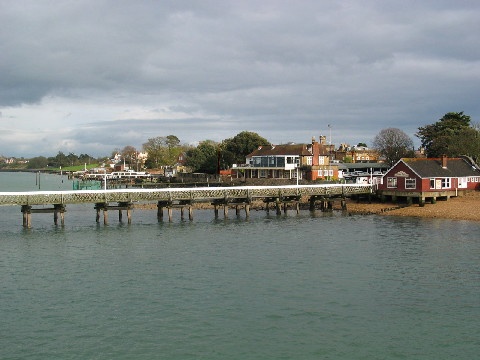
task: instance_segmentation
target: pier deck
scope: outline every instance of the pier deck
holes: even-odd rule
[[[327,197],[340,196],[348,197],[352,195],[372,193],[372,185],[348,184],[326,184],[324,185],[296,185],[274,186],[255,186],[221,187],[175,188],[151,189],[127,189],[93,190],[51,191],[5,192],[0,192],[0,205],[40,205],[63,204],[98,203],[121,202],[175,201],[186,200],[198,202],[210,202],[222,199],[260,199],[272,197],[299,196],[323,196]]]
[[[172,208],[181,208],[183,215],[183,207],[189,208],[191,217],[191,207],[193,203],[207,203],[224,206],[225,215],[228,207],[246,203],[246,213],[252,200],[263,200],[267,202],[286,203],[292,201],[299,201],[303,197],[308,197],[311,205],[318,199],[345,198],[355,195],[366,195],[372,193],[373,189],[372,185],[350,184],[322,184],[320,185],[251,186],[227,187],[168,188],[156,189],[118,189],[96,190],[50,191],[8,192],[0,192],[0,205],[21,205],[24,216],[24,226],[31,227],[31,213],[40,212],[53,212],[56,220],[60,214],[63,225],[65,205],[72,204],[93,203],[97,212],[97,222],[99,217],[99,211],[103,209],[106,221],[108,209],[119,210],[120,220],[122,210],[126,210],[130,223],[130,210],[133,202],[157,202],[159,211],[159,220],[163,216],[161,212],[163,208],[168,208],[170,221]],[[35,209],[33,206],[52,205],[48,210]],[[108,205],[114,202],[118,205]]]

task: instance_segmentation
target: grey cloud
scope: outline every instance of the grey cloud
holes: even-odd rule
[[[447,111],[464,111],[475,119],[480,110],[474,95],[480,91],[480,42],[478,38],[480,5],[467,1],[344,1],[340,3],[312,1],[285,2],[273,1],[164,1],[160,2],[102,1],[63,1],[52,7],[41,1],[3,1],[0,5],[0,20],[6,30],[0,33],[0,105],[3,114],[14,114],[24,104],[41,103],[43,98],[50,96],[72,101],[72,109],[66,109],[66,113],[83,113],[85,103],[92,109],[118,108],[124,101],[126,109],[137,106],[158,114],[158,119],[133,118],[121,122],[113,109],[107,119],[89,110],[81,122],[74,123],[80,116],[69,116],[69,131],[56,132],[48,117],[37,121],[45,131],[59,137],[51,146],[70,138],[67,146],[88,147],[96,150],[127,145],[139,146],[151,135],[174,134],[187,142],[205,139],[221,140],[243,130],[256,131],[272,141],[306,141],[316,132],[325,131],[327,124],[332,122],[339,142],[368,141],[385,126],[400,127],[413,135],[417,127],[436,120]],[[183,112],[182,119],[170,116],[169,112]],[[13,151],[0,147],[0,153]],[[82,99],[81,106],[74,99]]]

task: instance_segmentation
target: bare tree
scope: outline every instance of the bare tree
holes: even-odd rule
[[[129,164],[129,168],[132,169],[137,159],[137,151],[135,147],[129,145],[127,146],[126,146],[122,149],[121,154],[124,160]]]
[[[373,142],[373,146],[386,161],[390,166],[394,165],[398,160],[404,157],[414,157],[413,142],[407,134],[398,128],[388,128],[380,131],[380,133],[376,135]]]

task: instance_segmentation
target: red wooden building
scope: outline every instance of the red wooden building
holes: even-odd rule
[[[394,202],[399,197],[407,198],[407,201],[411,202],[413,198],[418,198],[418,202],[422,207],[427,198],[434,203],[437,198],[447,198],[454,196],[462,195],[466,190],[476,190],[480,189],[480,170],[476,164],[470,159],[466,157],[454,158],[448,158],[444,156],[441,158],[405,158],[400,160],[391,168],[387,172],[383,177],[382,183],[378,185],[378,194],[384,199],[390,197]]]

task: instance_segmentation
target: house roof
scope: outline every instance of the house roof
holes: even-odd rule
[[[287,144],[283,145],[269,145],[261,146],[248,155],[246,157],[261,156],[279,156],[283,155],[302,156],[310,156],[313,154],[307,150],[307,146],[304,144]]]
[[[422,178],[435,177],[459,177],[480,176],[480,171],[475,165],[462,158],[447,158],[446,167],[442,167],[442,158],[405,158],[401,160],[417,174]]]

